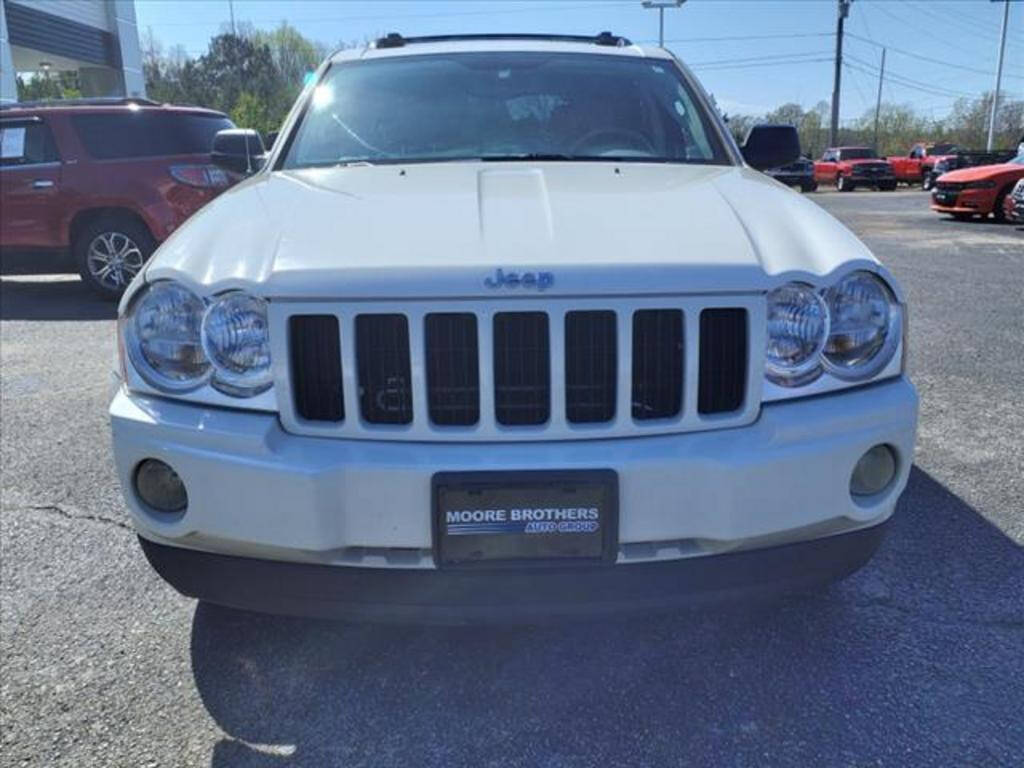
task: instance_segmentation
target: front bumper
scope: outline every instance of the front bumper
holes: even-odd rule
[[[982,215],[991,213],[994,207],[995,199],[995,191],[985,189],[983,190],[961,190],[951,202],[949,198],[941,199],[940,195],[933,193],[931,206],[932,210],[941,213]]]
[[[911,383],[903,377],[854,390],[762,406],[757,422],[743,427],[705,432],[597,440],[470,444],[353,440],[299,436],[284,431],[275,415],[211,408],[117,391],[110,407],[117,470],[136,529],[147,542],[244,558],[370,569],[434,570],[430,482],[436,472],[509,471],[539,469],[611,469],[619,480],[619,543],[614,572],[645,563],[693,558],[822,538],[873,526],[890,517],[911,469],[919,400]],[[167,519],[141,504],[132,487],[136,466],[146,458],[162,459],[175,469],[187,487],[190,502],[184,515]],[[891,446],[897,457],[897,476],[887,489],[866,501],[854,501],[848,492],[851,469],[863,453],[880,442]]]
[[[185,595],[236,608],[279,614],[380,621],[408,621],[445,623],[508,622],[688,607],[718,600],[758,597],[837,580],[861,568],[870,558],[883,538],[886,522],[871,527],[810,541],[715,556],[621,566],[597,566],[585,568],[420,570],[340,567],[234,557],[163,545],[139,538],[146,557],[161,577]]]
[[[897,180],[895,176],[891,174],[886,175],[860,174],[854,172],[849,177],[850,181],[860,185],[876,186],[875,185],[895,183]]]

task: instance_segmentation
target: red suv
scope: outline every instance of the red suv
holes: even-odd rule
[[[236,180],[210,162],[211,144],[217,131],[235,127],[225,114],[200,108],[170,106],[144,100],[89,100],[38,104],[14,104],[0,109],[0,250],[9,251],[69,249],[84,282],[104,296],[118,297],[156,247],[194,212]]]

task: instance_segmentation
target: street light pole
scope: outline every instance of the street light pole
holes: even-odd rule
[[[664,12],[666,8],[678,8],[687,0],[643,0],[642,5],[644,9],[657,9],[659,13],[659,47],[664,47]]]
[[[1001,78],[1003,67],[1009,11],[1009,0],[1004,0],[1004,11],[1001,28],[1001,37],[994,91],[991,105],[987,139],[986,150],[991,151],[993,147],[996,121],[1001,85]]]

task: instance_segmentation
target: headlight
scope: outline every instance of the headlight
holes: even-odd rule
[[[205,306],[200,298],[183,286],[172,282],[155,283],[131,308],[124,319],[124,338],[129,357],[135,368],[148,383],[159,390],[173,393],[184,392],[197,388],[207,381],[212,369],[203,352],[200,329]]]
[[[125,349],[134,369],[143,380],[158,391],[170,394],[190,393],[208,384],[218,391],[233,397],[253,397],[272,387],[272,377],[266,301],[242,292],[231,292],[206,301],[182,285],[172,281],[159,281],[142,290],[121,321]]]
[[[794,282],[782,286],[769,293],[767,299],[767,328],[766,375],[769,380],[781,386],[790,387],[800,386],[818,377],[821,373],[821,354],[828,336],[829,326],[828,310],[822,298],[810,285]]]
[[[248,397],[264,391],[271,386],[272,378],[266,303],[261,299],[240,292],[226,294],[214,300],[207,310],[202,321],[202,343],[206,356],[215,369],[212,383],[215,388],[230,395]]]
[[[823,354],[825,369],[839,378],[852,381],[863,380],[875,375],[890,361],[900,341],[902,320],[900,308],[887,285],[872,272],[858,271],[850,274],[824,293],[832,322]]]

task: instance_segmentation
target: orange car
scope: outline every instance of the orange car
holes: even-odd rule
[[[958,219],[969,219],[975,216],[986,216],[991,213],[997,221],[1005,221],[1004,200],[1010,193],[1016,182],[1024,177],[1024,153],[1006,163],[966,168],[946,173],[939,177],[932,192],[932,209],[940,213],[949,214]]]

